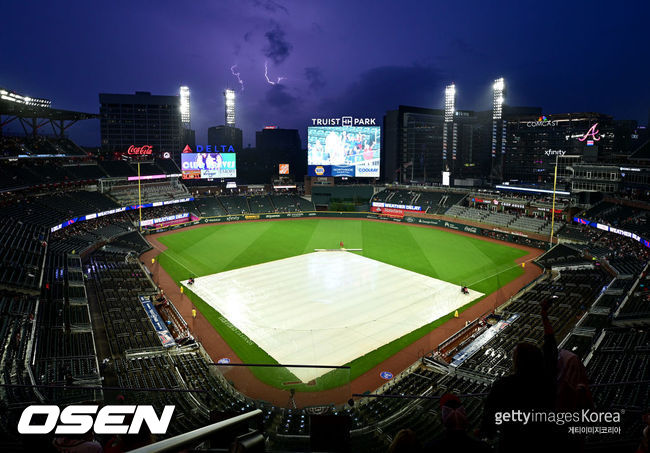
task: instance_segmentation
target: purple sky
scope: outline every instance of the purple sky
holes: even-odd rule
[[[463,109],[489,109],[491,80],[502,75],[506,80],[508,104],[542,106],[545,114],[572,111],[597,111],[646,124],[650,107],[649,2],[625,1],[612,2],[594,1],[492,2],[468,0],[459,2],[389,1],[282,1],[266,0],[126,1],[94,2],[70,0],[65,2],[28,1],[3,4],[0,85],[28,95],[53,99],[53,107],[98,112],[98,92],[132,93],[137,90],[161,94],[177,94],[181,83],[190,86],[192,99],[192,124],[197,133],[197,144],[206,142],[208,126],[223,124],[223,89],[228,86],[238,91],[237,125],[244,130],[244,143],[254,144],[254,131],[268,125],[299,129],[303,140],[310,118],[334,115],[380,116],[401,104],[442,109],[445,84],[454,81],[457,86],[457,107]],[[98,120],[72,127],[71,136],[83,145],[99,145]],[[243,92],[230,68],[235,63],[244,83]],[[263,70],[266,62],[270,79],[285,78],[277,85],[268,84]]]

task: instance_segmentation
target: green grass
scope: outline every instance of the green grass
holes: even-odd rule
[[[523,274],[523,270],[513,262],[527,253],[513,247],[436,229],[408,225],[356,220],[310,219],[211,225],[171,234],[158,239],[169,248],[159,256],[159,262],[177,283],[190,277],[206,275],[312,252],[317,248],[337,248],[342,240],[347,248],[361,248],[363,256],[459,285],[464,284],[477,291],[488,295]],[[318,379],[315,385],[290,386],[298,391],[318,391],[344,385],[425,335],[452,317],[451,313],[446,316],[420,328],[349,363],[350,371],[335,370]],[[275,360],[234,327],[228,320],[186,288],[186,294],[241,359],[245,363],[278,364]],[[286,368],[251,368],[251,370],[261,381],[283,389],[282,383],[297,380]],[[462,311],[479,301],[475,300],[458,311]]]

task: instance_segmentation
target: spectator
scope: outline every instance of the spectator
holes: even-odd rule
[[[468,425],[468,421],[465,409],[460,400],[455,394],[447,393],[440,398],[441,415],[445,430],[443,437],[437,440],[428,445],[425,451],[430,452],[455,452],[453,451],[480,453],[489,451],[487,444],[476,439],[467,434],[466,430]]]
[[[644,414],[643,419],[646,425],[645,425],[642,433],[642,437],[639,445],[635,453],[648,453],[650,450],[650,440],[649,442],[650,434],[650,414]]]
[[[156,438],[149,430],[146,424],[142,424],[139,434],[127,434],[114,436],[105,444],[104,451],[106,453],[124,453],[156,442]]]
[[[420,444],[414,431],[410,429],[402,429],[397,433],[390,446],[387,453],[416,453],[422,451]]]
[[[558,353],[555,409],[559,411],[572,411],[593,408],[593,402],[591,393],[588,384],[588,380],[585,368],[577,355],[569,351],[562,349]],[[585,435],[571,434],[565,432],[560,432],[559,436],[566,451],[576,452],[580,452],[584,450]]]
[[[555,382],[557,358],[557,347],[547,313],[550,302],[548,299],[542,303],[542,319],[544,327],[544,352],[533,344],[525,342],[517,344],[513,352],[513,361],[514,373],[495,381],[485,402],[484,417],[481,431],[489,437],[496,435],[497,428],[501,430],[499,438],[499,451],[503,453],[512,452],[547,452],[557,450],[558,444],[553,425],[541,423],[504,422],[497,426],[497,414],[521,410],[526,412],[554,410],[555,403]]]
[[[103,451],[101,444],[95,440],[92,432],[81,435],[67,435],[55,438],[52,443],[56,451],[63,453],[102,453]]]
[[[593,404],[591,393],[589,388],[586,370],[578,356],[571,352],[563,349],[558,352],[557,375],[556,409],[561,410],[591,408]]]

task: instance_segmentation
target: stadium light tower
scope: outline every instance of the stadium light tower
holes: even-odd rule
[[[457,126],[454,122],[455,106],[455,100],[456,92],[455,85],[453,83],[445,87],[444,125],[443,128],[443,148],[442,152],[443,166],[443,172],[448,172],[453,165],[449,165],[447,159],[450,148],[449,137],[451,137],[451,147],[452,161],[456,159],[456,138],[457,134],[455,130]]]
[[[189,87],[185,86],[180,86],[180,100],[181,120],[184,127],[188,129],[190,128],[190,122],[191,118],[190,109],[190,92]]]
[[[235,127],[235,91],[227,88],[224,92],[225,104],[225,125],[229,127]]]
[[[493,182],[496,181],[501,182],[503,175],[503,156],[506,151],[506,121],[502,119],[503,111],[503,106],[505,99],[505,82],[503,77],[495,80],[493,84],[493,116],[492,145],[491,149],[492,165],[491,178]],[[499,148],[501,157],[496,163],[498,152]]]
[[[36,107],[51,108],[51,100],[47,99],[39,98],[35,98],[27,96],[21,95],[13,91],[2,88],[0,88],[0,99],[26,105],[32,107]]]
[[[455,85],[453,83],[445,88],[445,122],[452,122],[455,110],[455,96],[456,92]]]
[[[504,102],[504,98],[505,84],[503,77],[495,80],[493,86],[493,120],[500,120],[502,117],[502,106]]]

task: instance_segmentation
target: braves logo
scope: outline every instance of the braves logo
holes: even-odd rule
[[[583,142],[589,138],[587,137],[591,137],[591,140],[598,141],[602,138],[600,137],[599,133],[599,130],[596,129],[598,123],[593,124],[590,128],[582,137],[578,138],[579,141]]]

